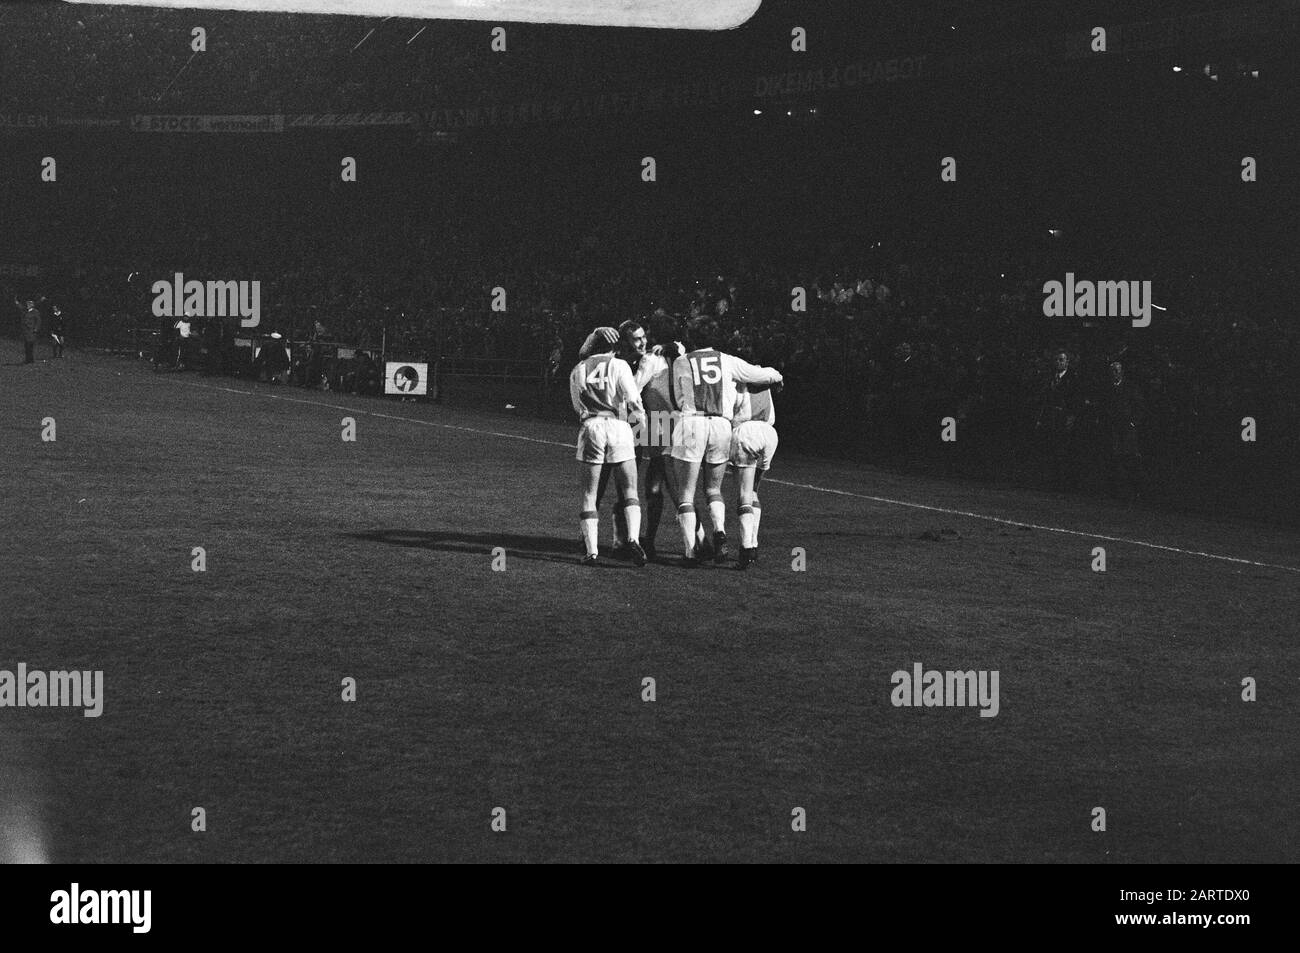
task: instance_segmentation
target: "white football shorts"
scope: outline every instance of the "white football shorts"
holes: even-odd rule
[[[737,468],[756,467],[764,471],[769,469],[778,445],[778,435],[774,427],[766,422],[751,420],[742,423],[731,432],[730,463]]]
[[[590,417],[582,423],[578,437],[576,459],[587,464],[616,464],[635,459],[635,443],[631,427],[625,420],[612,417]]]
[[[673,426],[670,456],[676,459],[694,463],[706,462],[713,465],[725,463],[729,460],[731,441],[731,424],[726,418],[715,416],[686,415],[681,417]]]

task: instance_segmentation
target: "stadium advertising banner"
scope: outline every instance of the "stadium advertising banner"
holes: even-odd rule
[[[0,113],[0,134],[36,129],[61,128],[73,128],[81,130],[96,129],[116,129],[124,123],[120,118],[80,117],[52,117],[44,115],[16,113]]]
[[[0,113],[0,130],[17,129],[46,128],[50,125],[49,117],[43,115],[15,113]]]
[[[396,362],[388,361],[385,367],[385,394],[407,396],[422,396],[427,394],[428,372],[428,364],[424,362]]]
[[[755,98],[797,95],[836,89],[918,78],[926,74],[927,55],[915,55],[889,59],[846,64],[839,66],[790,72],[756,77],[754,93]]]
[[[391,126],[411,126],[420,124],[420,115],[414,112],[377,112],[342,114],[329,113],[319,114],[297,114],[288,116],[286,124],[290,127],[337,128],[344,127]]]
[[[746,99],[796,95],[920,78],[928,74],[928,56],[919,54],[883,60],[867,61],[785,73],[744,78],[723,76],[654,88],[535,102],[511,103],[490,106],[439,108],[424,113],[430,128],[494,127],[607,118],[690,107],[721,105]]]
[[[168,133],[261,133],[266,132],[279,133],[284,131],[284,116],[279,114],[264,115],[134,115],[130,124],[133,132]]]

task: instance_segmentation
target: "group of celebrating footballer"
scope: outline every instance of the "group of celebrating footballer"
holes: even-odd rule
[[[649,347],[643,324],[628,319],[619,328],[601,327],[589,334],[570,377],[571,402],[581,421],[576,457],[580,464],[582,565],[595,565],[598,560],[599,504],[612,471],[619,496],[615,512],[615,556],[642,566],[656,555],[655,540],[667,492],[675,507],[683,545],[683,566],[696,567],[709,558],[719,565],[729,562],[722,486],[728,464],[737,472],[739,518],[741,534],[738,568],[745,569],[757,560],[761,511],[756,489],[772,461],[778,442],[771,394],[782,388],[782,374],[773,368],[759,367],[709,346],[716,327],[706,319],[693,323],[686,332],[691,351],[678,341]],[[697,519],[694,502],[702,470],[712,534],[706,536]],[[647,524],[642,535],[637,463],[646,459]]]

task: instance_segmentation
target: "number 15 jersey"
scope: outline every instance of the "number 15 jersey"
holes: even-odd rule
[[[730,419],[733,415],[737,397],[737,384],[754,385],[769,385],[781,382],[783,376],[775,369],[753,365],[735,356],[713,349],[700,349],[686,354],[676,359],[672,370],[673,400],[675,408],[685,415],[721,416]]]

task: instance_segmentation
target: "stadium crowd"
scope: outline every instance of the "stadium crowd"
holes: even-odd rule
[[[715,323],[723,349],[781,370],[791,385],[783,397],[784,417],[845,454],[914,465],[933,461],[940,419],[952,416],[968,436],[945,464],[983,476],[1004,475],[1020,447],[1039,447],[1053,483],[1069,488],[1079,473],[1071,462],[1087,452],[1108,461],[1107,487],[1124,496],[1193,457],[1231,449],[1246,415],[1285,432],[1294,458],[1300,406],[1292,368],[1300,357],[1300,328],[1258,290],[1296,285],[1294,263],[1218,256],[1204,273],[1184,259],[1156,272],[1158,312],[1151,328],[1131,329],[1127,321],[1065,322],[1043,317],[1041,287],[1024,276],[1042,264],[1022,259],[1012,267],[989,250],[937,254],[916,243],[878,243],[856,254],[844,245],[803,261],[739,261],[717,272],[663,273],[625,262],[656,260],[607,247],[613,237],[596,231],[561,254],[528,240],[497,248],[495,257],[439,258],[438,269],[423,264],[434,251],[416,241],[373,275],[357,268],[378,238],[358,233],[332,243],[327,253],[307,239],[275,236],[275,253],[255,267],[214,242],[160,252],[149,273],[240,274],[264,280],[260,342],[275,332],[288,346],[281,366],[268,364],[269,346],[254,370],[305,385],[378,394],[381,353],[405,360],[522,362],[559,389],[591,327],[639,316],[654,342],[681,339],[696,320]],[[107,343],[133,326],[161,330],[163,361],[227,372],[236,326],[197,322],[188,342],[177,342],[173,320],[152,318],[147,282],[120,262],[78,267],[62,293],[70,346]],[[1053,394],[1059,350],[1069,366],[1070,387]],[[489,304],[495,287],[507,289],[507,310],[495,313]],[[805,310],[795,309],[793,289],[804,289]]]

